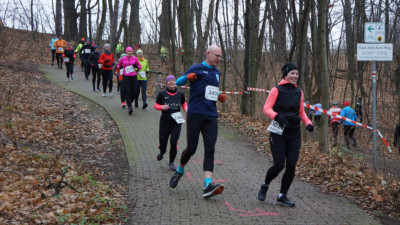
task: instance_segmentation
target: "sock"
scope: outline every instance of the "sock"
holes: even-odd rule
[[[284,195],[281,193],[279,193],[278,198],[282,197]]]
[[[205,178],[204,181],[204,188],[208,187],[208,185],[212,182],[212,178]]]
[[[184,167],[181,167],[180,164],[176,170],[176,172],[181,173],[179,174],[184,174]]]
[[[264,185],[268,186],[270,185],[266,185],[265,181],[261,184]]]

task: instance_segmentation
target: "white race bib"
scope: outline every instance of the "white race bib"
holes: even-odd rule
[[[102,66],[102,64],[98,64],[98,67],[101,68]]]
[[[139,74],[141,78],[146,78],[146,71],[142,71],[137,73]]]
[[[179,124],[185,123],[185,120],[184,120],[182,115],[181,112],[175,112],[177,113],[172,113],[171,116],[175,121]]]
[[[135,71],[133,66],[131,65],[126,67],[125,68],[125,72],[127,73],[131,73]]]
[[[273,133],[280,135],[282,135],[283,131],[283,130],[277,121],[273,120],[272,120],[270,125],[267,130]]]
[[[59,46],[58,51],[63,52],[64,50],[61,46],[60,48]]]
[[[65,57],[64,60],[65,62],[69,62],[69,58],[67,57]]]
[[[208,85],[206,87],[205,94],[205,98],[208,100],[214,101],[218,101],[219,92],[219,88],[214,86]]]
[[[123,70],[121,70],[119,71],[120,75],[123,75]]]
[[[90,49],[86,49],[83,51],[87,54],[91,53],[91,50]]]

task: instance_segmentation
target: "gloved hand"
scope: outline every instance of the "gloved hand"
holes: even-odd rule
[[[306,130],[310,132],[313,132],[314,128],[315,127],[311,124],[310,124],[306,126]]]
[[[288,124],[288,122],[285,117],[280,114],[277,114],[274,119],[274,120],[278,122],[278,123],[282,129],[286,129],[285,128]]]
[[[137,69],[138,67],[138,65],[134,64],[132,66]]]
[[[218,100],[223,103],[226,101],[226,94],[222,94],[224,93],[220,94],[218,97]]]
[[[187,79],[191,82],[195,81],[197,78],[196,74],[194,73],[191,73],[187,74]]]
[[[104,63],[106,63],[106,64],[110,62],[110,60],[105,60]]]

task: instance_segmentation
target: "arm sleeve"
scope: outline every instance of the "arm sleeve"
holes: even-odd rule
[[[73,54],[73,57],[75,60],[76,56],[75,51]]]
[[[138,70],[140,70],[142,67],[138,59],[136,59],[136,65],[138,66]]]
[[[278,113],[274,111],[273,111],[272,107],[273,107],[276,101],[278,94],[278,90],[275,86],[270,92],[266,100],[263,110],[264,114],[266,114],[269,118],[274,119],[275,117]]]
[[[58,42],[59,41],[55,41],[53,45],[53,47],[57,47],[57,45],[56,45]]]
[[[181,106],[184,111],[187,112],[188,106],[186,102],[186,100]]]
[[[307,116],[305,112],[304,105],[304,97],[303,92],[302,90],[301,95],[300,106],[299,115],[301,119],[306,126],[311,124],[312,126],[312,122],[311,121]]]
[[[161,105],[156,102],[154,105],[154,108],[159,111],[162,111],[162,106],[164,105]]]
[[[187,75],[183,75],[179,77],[176,81],[176,85],[179,86],[183,86],[187,81]]]
[[[99,64],[103,64],[104,62],[103,58],[104,54],[102,53],[98,61]]]

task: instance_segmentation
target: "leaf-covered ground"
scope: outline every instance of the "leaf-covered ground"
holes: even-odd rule
[[[125,156],[123,143],[116,125],[102,108],[49,82],[37,68],[39,63],[46,61],[40,55],[40,47],[33,49],[29,42],[21,40],[24,36],[14,34],[8,29],[8,38],[14,37],[20,44],[17,48],[11,47],[3,51],[0,60],[0,224],[118,224],[128,222],[132,204],[128,201],[128,186],[129,166]]]

